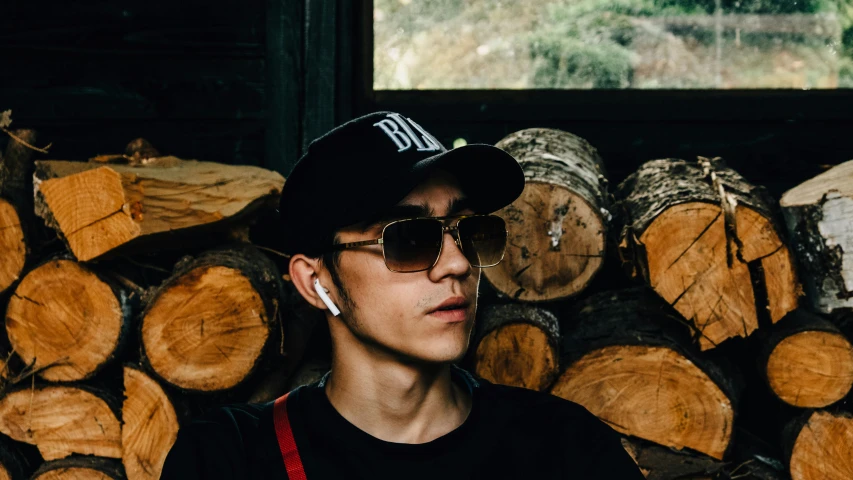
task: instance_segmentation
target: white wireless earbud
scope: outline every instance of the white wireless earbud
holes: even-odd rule
[[[334,316],[338,316],[340,313],[339,309],[335,305],[327,294],[328,290],[322,287],[319,282],[319,279],[314,279],[314,287],[318,295]]]

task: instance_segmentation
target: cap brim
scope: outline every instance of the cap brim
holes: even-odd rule
[[[469,144],[425,159],[412,166],[412,174],[404,196],[418,185],[432,172],[437,169],[445,170],[455,175],[459,180],[461,189],[471,201],[479,213],[488,213],[496,211],[510,204],[520,196],[524,188],[525,182],[523,170],[514,157],[499,148],[486,144]]]

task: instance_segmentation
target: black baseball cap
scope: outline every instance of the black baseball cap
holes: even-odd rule
[[[472,144],[449,150],[414,121],[398,113],[382,111],[351,120],[313,141],[286,179],[279,205],[284,253],[292,255],[299,252],[314,257],[327,250],[333,233],[341,228],[358,223],[397,204],[435,169],[442,169],[454,174],[459,180],[461,187],[476,213],[491,213],[513,202],[523,191],[525,180],[522,168],[512,156],[497,147],[485,144]]]

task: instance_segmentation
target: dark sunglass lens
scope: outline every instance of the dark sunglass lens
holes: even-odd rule
[[[386,264],[390,270],[401,272],[408,272],[429,269],[437,259],[441,245],[443,233],[440,221],[429,219],[414,219],[400,221],[386,226],[384,233],[384,251]]]
[[[499,263],[503,257],[507,239],[505,221],[500,217],[492,215],[487,216],[476,216],[463,218],[459,223],[459,237],[462,244],[462,250],[472,266],[479,267],[493,266]]]

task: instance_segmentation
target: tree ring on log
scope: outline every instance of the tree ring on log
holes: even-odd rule
[[[833,404],[847,395],[853,385],[853,345],[840,333],[821,331],[803,331],[783,339],[772,349],[767,362],[767,376],[770,387],[780,399],[793,406],[805,408],[818,408]]]
[[[138,368],[124,366],[124,383],[125,399],[122,406],[122,460],[128,480],[147,479],[155,480],[159,478],[168,453],[176,440],[179,427],[178,417],[171,401],[158,383]]]
[[[848,413],[840,413],[836,414],[824,411],[815,411],[810,415],[805,423],[796,434],[790,456],[789,465],[792,480],[848,480],[853,478],[853,417]]]
[[[680,353],[668,347],[636,345],[613,345],[591,351],[567,368],[551,389],[552,394],[579,403],[619,432],[639,437],[663,445],[679,449],[686,447],[721,460],[732,438],[733,407],[729,398],[708,375]]]
[[[117,408],[112,399],[93,389],[70,385],[49,385],[33,388],[19,388],[5,395],[0,401],[0,432],[17,441],[35,445],[45,460],[53,460],[66,457],[74,453],[113,458],[121,458],[121,426],[118,419]]]
[[[727,238],[724,214],[719,205],[703,202],[691,202],[674,205],[655,217],[639,238],[644,247],[650,286],[685,318],[691,321],[700,346],[704,350],[714,347],[726,339],[736,336],[747,337],[759,327],[749,262],[760,261],[767,292],[766,300],[772,322],[776,322],[797,306],[797,285],[789,254],[767,218],[748,207],[738,205],[735,211],[738,245],[729,267],[727,255],[731,247]]]
[[[162,290],[146,313],[142,325],[142,340],[145,356],[153,370],[166,381],[183,389],[199,391],[216,391],[231,388],[242,382],[255,367],[270,334],[270,319],[264,301],[249,279],[239,269],[216,265],[208,265],[195,268],[175,279]]]
[[[5,200],[0,199],[0,256],[2,260],[0,264],[0,292],[4,291],[19,278],[25,265],[27,249],[25,241],[24,232],[20,219],[14,206]]]
[[[122,299],[118,299],[111,286],[87,268],[71,260],[57,259],[46,262],[27,274],[15,290],[6,311],[6,327],[10,342],[25,364],[33,364],[42,378],[51,381],[73,381],[91,377],[115,355],[126,320]]]

